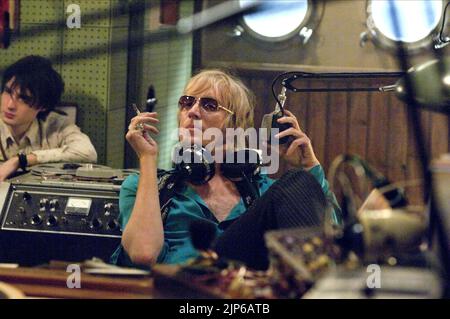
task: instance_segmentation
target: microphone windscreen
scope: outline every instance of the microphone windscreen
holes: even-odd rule
[[[406,198],[403,190],[397,187],[396,187],[388,191],[384,192],[383,191],[383,196],[388,200],[389,204],[392,208],[399,208],[404,207],[408,205],[408,202]],[[386,178],[379,178],[374,181],[374,184],[375,188],[380,189],[391,184],[391,182]]]
[[[155,90],[153,85],[150,85],[147,92],[146,107],[146,111],[149,112],[153,112],[154,109],[156,105],[157,101],[155,93]]]
[[[380,190],[385,187],[390,185],[391,183],[388,178],[369,165],[369,163],[355,155],[351,155],[346,159],[351,161],[355,161],[360,164],[363,168],[366,175],[371,181],[374,187]],[[398,187],[395,187],[390,190],[382,192],[384,197],[388,200],[389,204],[392,208],[398,208],[407,206],[408,202],[402,189]]]
[[[155,97],[155,91],[153,85],[150,85],[147,92],[147,100],[152,99],[156,98]]]
[[[198,250],[202,250],[204,251],[210,249],[214,240],[216,237],[216,229],[215,225],[211,222],[201,220],[191,222],[189,229],[190,234],[192,243],[194,247]]]

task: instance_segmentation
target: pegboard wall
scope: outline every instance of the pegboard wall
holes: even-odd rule
[[[123,167],[124,126],[127,67],[126,42],[123,52],[111,54],[110,49],[111,42],[118,39],[126,40],[128,21],[127,14],[117,18],[112,18],[113,9],[124,2],[120,0],[63,0],[20,0],[20,30],[24,32],[38,28],[46,31],[35,35],[31,32],[29,36],[23,37],[19,34],[12,39],[11,46],[7,49],[0,50],[0,65],[2,69],[20,58],[31,54],[40,55],[48,57],[60,54],[63,59],[54,62],[55,69],[60,72],[65,82],[65,93],[62,100],[78,103],[79,108],[78,125],[91,139],[97,150],[99,163],[115,167]],[[57,25],[57,21],[63,21],[70,15],[65,11],[69,4],[79,4],[81,11],[81,29],[71,29]],[[101,48],[101,54],[90,56],[82,53],[82,50],[93,47]],[[83,15],[91,15],[98,12],[102,19],[97,19],[83,23]],[[79,51],[78,59],[68,61],[64,59],[65,54]]]
[[[176,142],[176,132],[178,125],[177,119],[178,109],[178,99],[191,75],[192,63],[192,36],[188,35],[169,38],[165,41],[146,44],[144,48],[144,63],[142,73],[142,82],[140,96],[141,106],[145,101],[148,87],[151,83],[154,86],[158,102],[156,109],[159,115],[160,122],[158,127],[160,134],[156,137],[159,147],[158,167],[167,169],[171,167],[171,153]],[[189,0],[183,0],[180,6],[180,17],[192,15],[195,1]]]

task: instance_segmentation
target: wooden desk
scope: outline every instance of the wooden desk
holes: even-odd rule
[[[0,268],[0,281],[10,285],[19,290],[27,297],[34,298],[94,299],[186,299],[206,299],[251,298],[243,292],[239,285],[227,292],[226,292],[214,283],[206,284],[192,279],[193,275],[185,273],[178,274],[179,266],[169,265],[154,265],[151,275],[135,277],[128,277],[96,275],[81,272],[81,288],[67,288],[67,280],[73,274],[60,268],[27,268],[23,267],[15,268]],[[61,263],[62,267],[67,264]]]
[[[17,288],[23,292],[27,297],[48,298],[71,298],[94,299],[103,299],[118,298],[123,299],[162,298],[165,297],[155,291],[152,278],[148,276],[136,278],[129,278],[91,275],[83,273],[81,275],[81,288],[73,288],[71,289],[67,287],[67,278],[72,274],[61,270],[33,268],[0,269],[0,282],[4,282]]]

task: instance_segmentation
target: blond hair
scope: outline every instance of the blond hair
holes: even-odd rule
[[[254,126],[254,97],[252,93],[245,85],[242,81],[233,75],[226,71],[218,69],[207,69],[201,71],[191,78],[187,84],[184,91],[194,95],[199,95],[209,90],[213,90],[220,105],[234,112],[234,115],[230,115],[228,119],[225,123],[225,127],[232,127],[236,128],[240,127],[244,129]]]

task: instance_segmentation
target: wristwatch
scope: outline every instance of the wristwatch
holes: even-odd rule
[[[22,151],[17,154],[19,161],[19,167],[24,171],[26,171],[27,165],[28,167],[27,155],[23,152]]]

